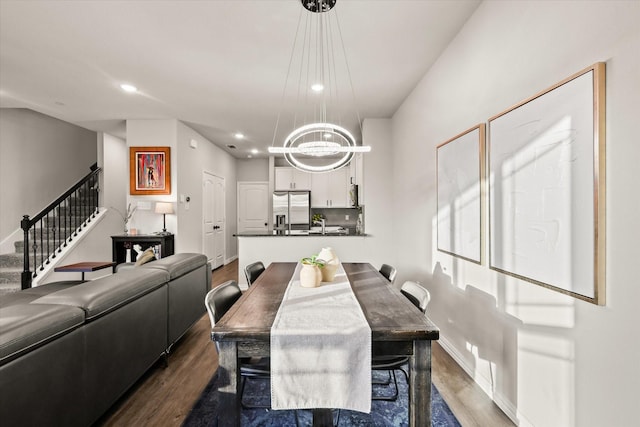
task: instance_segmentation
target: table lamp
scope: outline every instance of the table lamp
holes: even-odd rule
[[[172,214],[174,213],[173,208],[173,203],[169,202],[156,202],[155,207],[155,213],[159,214],[163,214],[163,229],[161,234],[168,234],[166,228],[166,214]]]

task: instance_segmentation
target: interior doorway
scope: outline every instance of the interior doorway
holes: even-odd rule
[[[203,173],[203,250],[209,261],[214,269],[224,265],[225,255],[225,179],[205,171]]]
[[[238,182],[238,220],[237,229],[238,233],[243,232],[247,232],[268,231],[269,193],[268,182]]]

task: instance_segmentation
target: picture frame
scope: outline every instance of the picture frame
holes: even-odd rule
[[[483,122],[450,139],[436,147],[437,201],[437,250],[481,265],[483,259],[484,237],[482,230],[484,204],[483,200],[484,152],[486,127]]]
[[[489,258],[490,269],[599,305],[605,305],[605,63],[600,62],[580,71],[532,97],[489,119],[488,126]]]
[[[142,147],[129,147],[130,195],[167,195],[171,194],[171,168],[170,147],[140,146]]]

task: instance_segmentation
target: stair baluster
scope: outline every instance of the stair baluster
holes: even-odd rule
[[[39,213],[32,218],[27,215],[23,216],[20,224],[24,234],[24,242],[23,271],[21,275],[21,289],[30,289],[33,278],[37,277],[37,271],[44,271],[44,266],[50,263],[67,243],[73,239],[78,233],[98,212],[98,176],[101,171],[95,163],[91,168],[91,172]],[[29,270],[32,264],[35,271]]]

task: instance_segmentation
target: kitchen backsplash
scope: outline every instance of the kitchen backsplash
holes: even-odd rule
[[[360,206],[359,208],[311,208],[311,215],[320,214],[325,218],[325,226],[340,226],[349,229],[349,234],[356,234],[356,225],[358,216],[362,211],[362,220],[364,221],[364,206]],[[364,230],[364,223],[363,225]]]

